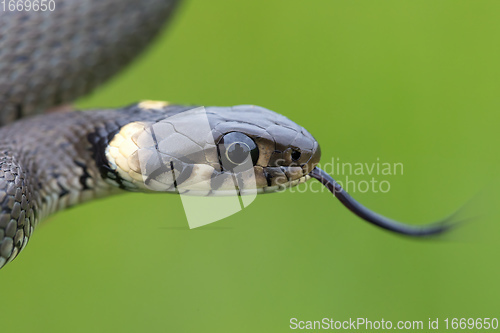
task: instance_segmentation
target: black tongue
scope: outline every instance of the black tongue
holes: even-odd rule
[[[309,175],[319,181],[329,189],[342,204],[359,217],[366,221],[384,229],[400,234],[415,237],[421,237],[437,235],[449,230],[459,224],[459,222],[454,220],[455,214],[440,221],[424,225],[411,225],[396,221],[372,211],[361,204],[351,197],[332,177],[322,170],[316,167]]]

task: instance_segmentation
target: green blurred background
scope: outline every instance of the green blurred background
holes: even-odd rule
[[[366,318],[373,320],[418,320],[500,316],[500,224],[492,217],[485,223],[470,224],[441,240],[417,241],[390,234],[361,221],[326,193],[294,192],[260,196],[247,209],[209,226],[189,231],[179,196],[127,194],[83,205],[53,216],[40,227],[21,257],[1,271],[1,323],[4,332],[288,332],[291,317],[306,320]],[[404,175],[378,177],[391,183],[389,193],[352,193],[362,203],[382,214],[413,223],[431,221],[449,214],[498,177],[498,125],[500,118],[500,3],[496,1],[408,1],[260,0],[256,1],[186,0],[169,28],[139,60],[103,88],[78,103],[80,107],[121,106],[143,99],[159,99],[178,103],[210,105],[258,104],[283,114],[307,128],[320,142],[325,163],[333,157],[348,162],[403,162]],[[371,180],[371,176],[351,176],[356,180]]]

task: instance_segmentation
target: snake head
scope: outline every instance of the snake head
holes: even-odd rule
[[[243,105],[232,107],[201,107],[174,113],[171,106],[162,106],[157,109],[158,118],[153,121],[134,121],[123,126],[110,141],[105,153],[109,168],[114,172],[111,182],[116,182],[117,176],[125,187],[148,191],[175,192],[196,195],[233,195],[236,189],[240,194],[252,193],[273,192],[296,185],[309,179],[308,175],[320,160],[320,149],[318,143],[310,133],[284,116],[258,106]]]

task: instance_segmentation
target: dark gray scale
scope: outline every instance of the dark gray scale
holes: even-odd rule
[[[141,52],[156,34],[174,10],[178,0],[144,0],[139,3],[133,0],[87,0],[55,0],[55,11],[0,11],[0,80],[0,125],[8,123],[20,117],[41,112],[48,108],[70,102],[87,93],[119,71],[137,55]]]

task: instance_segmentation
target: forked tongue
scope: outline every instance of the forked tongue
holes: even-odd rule
[[[441,234],[455,227],[459,224],[463,222],[463,220],[458,221],[456,217],[458,212],[455,213],[443,220],[424,225],[411,225],[396,221],[372,211],[361,204],[354,199],[329,175],[324,171],[316,167],[308,174],[319,181],[332,192],[339,201],[352,212],[362,219],[384,229],[400,234],[415,237],[426,237]]]

